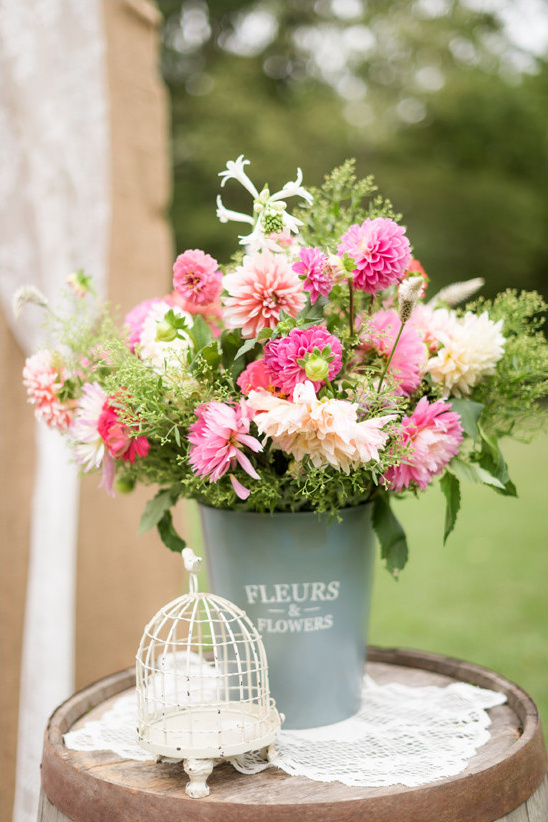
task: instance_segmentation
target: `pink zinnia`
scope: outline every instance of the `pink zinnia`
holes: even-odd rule
[[[127,424],[121,420],[118,411],[111,403],[116,399],[109,397],[104,403],[97,424],[97,429],[109,452],[114,459],[121,459],[125,461],[135,462],[136,456],[143,457],[147,455],[150,449],[149,441],[144,435],[135,435],[135,426]]]
[[[261,479],[241,447],[246,446],[255,452],[262,451],[262,445],[257,439],[249,434],[250,423],[252,416],[244,401],[234,406],[212,400],[196,409],[198,420],[190,426],[188,438],[192,444],[189,457],[191,466],[198,476],[209,477],[210,482],[216,482],[238,463],[248,475],[255,479]],[[238,497],[245,500],[250,492],[238,481],[234,475],[230,474],[231,483]]]
[[[244,257],[243,265],[224,277],[223,284],[229,295],[224,300],[224,319],[229,328],[240,328],[243,338],[254,338],[264,328],[275,329],[282,310],[292,317],[296,316],[305,304],[305,298],[299,277],[292,269],[285,256],[267,251]]]
[[[63,431],[68,429],[72,421],[75,404],[73,400],[63,401],[59,400],[59,394],[68,376],[67,370],[61,365],[55,363],[53,353],[48,350],[41,350],[27,358],[23,371],[23,383],[27,389],[28,401],[34,405],[36,418],[43,421],[50,427]]]
[[[387,373],[395,378],[399,386],[399,393],[410,394],[417,389],[426,370],[428,358],[428,351],[417,330],[411,324],[405,323],[401,335],[391,360]],[[365,351],[373,349],[385,359],[389,357],[401,326],[401,322],[396,309],[381,309],[370,316],[364,325],[361,341],[362,346]]]
[[[198,305],[208,305],[218,298],[222,289],[222,276],[217,261],[209,255],[200,250],[196,249],[186,251],[178,256],[173,267],[173,285],[176,291],[188,302]]]
[[[342,347],[338,338],[328,332],[324,326],[313,326],[307,329],[293,328],[287,337],[280,337],[268,342],[264,348],[264,359],[273,381],[285,394],[291,395],[297,385],[309,379],[305,370],[304,360],[317,348],[321,353],[328,345],[333,358],[329,363],[327,378],[331,380],[338,374],[342,366]],[[315,380],[313,384],[316,393],[324,384],[324,380]]]
[[[401,279],[411,260],[411,251],[409,242],[405,234],[405,228],[400,226],[392,219],[379,217],[374,219],[367,218],[361,225],[353,224],[342,238],[338,248],[339,255],[347,253],[356,261],[356,267],[353,273],[355,287],[371,294],[388,287]]]
[[[258,360],[250,363],[237,379],[237,384],[244,395],[248,395],[250,391],[262,389],[273,392],[274,388],[272,376],[267,368],[264,360]]]
[[[162,301],[158,298],[153,298],[144,301],[138,304],[126,314],[124,321],[129,330],[129,334],[128,343],[131,350],[134,354],[136,345],[140,344],[141,339],[141,335],[145,321],[152,307]]]
[[[328,296],[332,288],[333,284],[327,269],[327,256],[318,248],[301,248],[299,252],[300,262],[293,264],[292,269],[304,279],[303,288],[310,292],[311,305],[315,303],[320,295],[326,297]]]
[[[399,492],[414,482],[422,490],[426,488],[434,476],[442,472],[451,459],[458,453],[463,436],[459,413],[451,411],[451,404],[442,399],[430,404],[426,397],[422,397],[411,416],[405,416],[402,421],[401,441],[410,446],[406,458],[406,462],[390,467],[384,477],[390,489]]]

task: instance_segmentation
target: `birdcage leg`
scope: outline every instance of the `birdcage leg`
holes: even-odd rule
[[[198,759],[190,758],[183,761],[183,766],[185,771],[189,777],[189,781],[186,786],[186,793],[193,798],[202,798],[209,795],[209,788],[207,784],[207,780],[213,769],[215,761],[211,759]]]
[[[267,747],[266,752],[266,757],[268,761],[272,763],[276,761],[279,755],[275,745],[271,745]]]

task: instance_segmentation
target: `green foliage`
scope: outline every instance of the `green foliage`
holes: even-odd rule
[[[444,528],[444,544],[453,529],[454,529],[461,501],[460,488],[460,483],[458,478],[452,473],[446,470],[440,481],[440,487],[446,499],[446,510]]]
[[[487,311],[493,321],[503,320],[503,333],[506,339],[503,358],[497,365],[495,374],[481,383],[474,393],[474,398],[485,406],[481,419],[483,427],[487,433],[499,437],[506,435],[525,438],[529,437],[533,431],[546,426],[547,417],[545,407],[539,402],[548,395],[548,346],[544,335],[541,330],[547,306],[539,294],[532,292],[519,292],[507,289],[493,300],[480,299],[466,307],[478,313]]]
[[[341,236],[352,223],[361,223],[367,217],[395,217],[391,204],[378,195],[365,207],[363,200],[371,197],[378,190],[371,175],[359,180],[356,175],[356,160],[349,159],[327,175],[321,188],[309,188],[313,198],[313,204],[302,207],[295,215],[304,222],[299,232],[306,244],[314,243],[326,247],[333,241],[333,237]],[[332,249],[334,254],[337,249]]]
[[[385,562],[386,569],[396,578],[407,563],[408,549],[404,530],[391,510],[389,496],[384,492],[380,492],[375,498],[373,513],[373,526],[381,547],[381,557]]]

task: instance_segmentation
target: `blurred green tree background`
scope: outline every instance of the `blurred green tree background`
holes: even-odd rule
[[[548,63],[514,37],[532,0],[332,0],[157,0],[165,19],[162,70],[172,98],[174,191],[172,214],[178,252],[197,246],[226,262],[235,249],[234,225],[221,225],[214,214],[220,173],[227,161],[243,153],[252,162],[250,174],[259,187],[267,180],[274,191],[303,168],[305,185],[320,185],[325,173],[348,157],[355,157],[360,175],[374,174],[381,191],[403,216],[414,251],[437,288],[454,281],[482,275],[486,297],[505,287],[535,288],[548,297],[546,237],[548,194],[543,177],[546,167],[546,96]],[[245,193],[233,188],[223,199],[228,207],[248,209]]]

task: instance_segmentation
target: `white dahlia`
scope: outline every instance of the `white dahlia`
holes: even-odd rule
[[[471,390],[483,377],[494,373],[496,364],[503,356],[505,339],[501,332],[503,321],[493,322],[485,311],[480,317],[468,311],[463,317],[449,323],[446,330],[437,327],[436,336],[442,346],[428,362],[428,367],[434,383],[443,385],[443,393],[446,397],[450,395],[458,397],[469,394]]]

